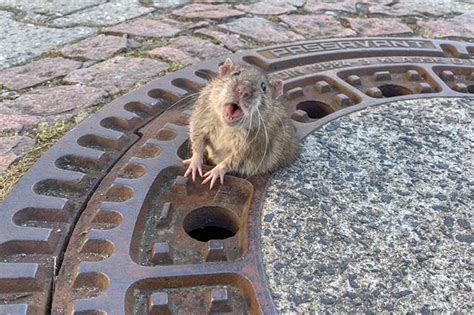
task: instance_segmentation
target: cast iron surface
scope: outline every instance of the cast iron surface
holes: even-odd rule
[[[176,102],[198,91],[214,75],[221,60],[211,60],[164,77],[112,102],[69,133],[34,165],[0,207],[0,313],[25,314],[120,314],[212,312],[274,313],[275,309],[265,279],[260,251],[260,209],[268,178],[242,178],[227,176],[226,183],[212,190],[181,177],[184,171],[180,160],[188,154],[188,121],[192,99]],[[285,92],[300,139],[334,118],[370,106],[402,99],[436,97],[474,97],[474,43],[395,38],[352,38],[296,43],[270,47],[233,55],[234,59],[253,64],[285,82]]]

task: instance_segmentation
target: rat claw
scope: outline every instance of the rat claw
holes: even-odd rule
[[[198,166],[198,171],[200,176],[203,177],[202,166],[200,166],[202,165]]]
[[[210,189],[212,189],[215,183],[217,177],[214,175],[213,174],[210,186]]]

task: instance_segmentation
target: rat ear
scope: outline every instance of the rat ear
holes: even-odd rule
[[[219,67],[219,75],[222,76],[230,73],[236,70],[236,67],[232,60],[230,58],[226,58],[225,62]]]
[[[283,81],[280,79],[275,80],[271,81],[272,93],[273,98],[277,98],[283,94]]]

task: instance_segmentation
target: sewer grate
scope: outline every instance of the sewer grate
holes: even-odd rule
[[[260,207],[268,178],[241,178],[228,176],[225,185],[210,190],[181,176],[184,171],[180,160],[188,155],[188,126],[190,102],[180,102],[168,110],[171,104],[199,90],[216,73],[219,60],[211,60],[164,77],[114,101],[69,133],[39,160],[19,183],[0,207],[0,263],[0,313],[25,314],[107,314],[153,314],[202,312],[271,313],[275,311],[266,282],[260,254]],[[474,97],[474,43],[398,38],[352,38],[295,43],[270,47],[234,55],[235,59],[256,65],[273,76],[284,80],[292,118],[301,138],[332,119],[366,107],[403,99],[437,97]]]

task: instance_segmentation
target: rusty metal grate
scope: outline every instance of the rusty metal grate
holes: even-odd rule
[[[225,185],[209,190],[184,178],[181,161],[188,153],[188,135],[189,101],[165,110],[176,101],[199,90],[215,73],[220,60],[212,60],[164,77],[112,102],[67,135],[35,164],[0,207],[0,313],[25,314],[144,314],[188,313],[193,312],[271,313],[275,311],[266,282],[260,254],[260,207],[268,178],[244,179],[230,176]],[[354,38],[305,42],[269,47],[232,56],[255,65],[285,81],[285,89],[298,135],[302,137],[336,117],[370,106],[401,99],[435,97],[474,97],[474,43],[395,38],[358,39]]]

